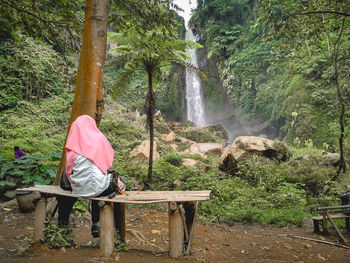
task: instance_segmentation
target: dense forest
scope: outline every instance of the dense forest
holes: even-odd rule
[[[257,119],[267,121],[277,132],[272,137],[284,141],[290,158],[284,162],[263,162],[257,157],[239,164],[235,176],[219,172],[219,154],[211,154],[206,157],[179,153],[189,146],[177,137],[177,151],[169,143],[156,139],[160,159],[154,161],[153,189],[174,189],[173,182],[178,179],[183,182],[179,189],[212,189],[211,201],[201,204],[199,212],[204,218],[221,222],[237,221],[284,225],[290,223],[299,224],[302,218],[315,214],[315,207],[339,203],[338,195],[350,181],[348,170],[350,155],[350,88],[349,84],[350,72],[350,7],[346,0],[314,1],[198,0],[189,24],[203,48],[199,50],[202,62],[199,68],[209,79],[203,85],[207,108],[214,112],[221,112],[227,104],[238,121]],[[0,187],[1,199],[6,200],[14,196],[16,186],[36,183],[51,184],[54,180],[65,138],[73,101],[82,35],[85,1],[42,1],[26,0],[14,1],[0,0]],[[131,150],[148,138],[146,115],[147,73],[137,69],[126,85],[120,85],[127,63],[118,61],[109,51],[105,63],[103,85],[105,106],[100,127],[111,143],[116,152],[114,167],[126,180],[130,189],[147,177],[147,164],[128,162]],[[160,36],[150,30],[165,25],[173,28],[164,34],[183,40],[185,24],[170,1],[129,1],[110,1],[109,29],[115,33],[126,34],[131,39],[151,31],[155,39]],[[161,112],[165,121],[177,121],[187,128],[192,124],[186,122],[184,90],[184,68],[173,64],[157,69],[154,79],[155,107]],[[180,135],[198,142],[221,142],[210,130],[186,131]],[[341,154],[345,161],[343,167],[321,165],[322,151]],[[27,153],[28,159],[19,163],[13,160],[13,146],[19,146]],[[171,130],[163,123],[155,123],[155,137],[159,138]],[[169,15],[157,16],[164,9],[145,9],[143,3],[159,2]],[[200,163],[193,167],[181,167],[181,160],[187,157],[195,159]],[[108,49],[116,48],[112,42],[108,42]],[[136,108],[140,113],[140,118],[134,114]],[[167,17],[175,17],[170,23]]]

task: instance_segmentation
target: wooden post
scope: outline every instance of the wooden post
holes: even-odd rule
[[[314,231],[315,233],[319,233],[320,231],[319,224],[319,220],[317,220],[313,219]]]
[[[47,198],[44,196],[42,196],[38,201],[35,208],[34,230],[34,242],[38,242],[44,239],[45,222],[46,218],[46,212]]]
[[[347,218],[345,219],[346,227],[347,231],[350,232],[350,223],[349,218]]]
[[[324,234],[325,233],[329,232],[328,231],[327,223],[326,218],[327,210],[324,210],[323,213],[322,226]]]
[[[113,253],[114,249],[114,218],[113,207],[113,203],[106,203],[100,210],[100,222],[101,226],[100,241],[100,248],[104,256],[107,257],[111,255]]]
[[[116,224],[116,230],[118,230],[119,235],[122,241],[125,242],[125,204],[123,203],[114,203],[115,208],[114,212],[115,212],[114,216]]]
[[[182,255],[184,236],[184,231],[181,216],[179,210],[179,206],[175,202],[171,202],[170,204],[169,202],[169,256],[172,257],[176,258]]]
[[[190,252],[192,240],[193,240],[194,226],[195,225],[196,213],[198,205],[198,202],[184,202],[183,205],[185,211],[186,223],[188,231],[189,238],[187,242],[185,242],[186,248],[186,253],[188,254]]]

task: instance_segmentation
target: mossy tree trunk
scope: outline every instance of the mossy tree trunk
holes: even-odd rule
[[[108,18],[108,0],[86,0],[86,8],[84,22],[83,36],[76,82],[75,93],[71,114],[67,131],[68,135],[72,122],[79,116],[84,115],[88,115],[94,118],[98,127],[101,120],[104,103],[103,96],[103,88],[102,83],[104,62],[105,62],[107,38]],[[65,148],[63,147],[60,164],[56,176],[54,183],[55,185],[59,184],[60,178],[66,162],[65,152]]]
[[[149,101],[148,116],[149,125],[150,141],[149,162],[148,173],[145,185],[147,189],[148,187],[149,189],[151,182],[152,184],[153,164],[153,152],[154,132],[154,114],[155,108],[154,104],[155,104],[154,100],[153,87],[152,79],[153,75],[153,69],[152,67],[148,67],[147,74],[148,72],[148,91]]]
[[[343,17],[341,27],[338,36],[337,40],[334,45],[333,58],[334,76],[334,80],[337,91],[337,94],[339,106],[339,117],[340,133],[338,141],[339,141],[339,149],[340,155],[339,166],[336,175],[334,179],[338,178],[342,171],[344,174],[346,170],[346,165],[345,163],[343,146],[344,132],[344,119],[345,105],[341,88],[339,82],[338,57],[338,53],[342,35],[343,35],[344,28],[345,22],[346,17]]]

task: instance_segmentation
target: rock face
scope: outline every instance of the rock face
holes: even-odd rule
[[[220,164],[219,169],[229,174],[234,175],[237,170],[237,162],[245,160],[249,158],[253,155],[258,155],[263,156],[270,159],[284,160],[286,154],[282,154],[276,149],[275,145],[277,143],[271,140],[263,138],[252,136],[240,136],[227,148],[225,150],[220,159]],[[280,144],[280,142],[278,142],[278,149],[284,148]]]
[[[132,162],[138,162],[136,161],[143,162],[148,162],[149,158],[150,145],[150,141],[148,140],[143,142],[138,146],[133,149],[130,154],[130,158],[129,161]],[[160,156],[156,149],[156,142],[154,142],[153,145],[153,160],[159,159],[160,157]]]
[[[217,153],[221,154],[223,151],[223,145],[220,143],[193,143],[189,148],[185,150],[185,153],[195,154],[199,154],[204,155],[208,153]]]

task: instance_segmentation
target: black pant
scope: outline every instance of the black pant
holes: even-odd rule
[[[61,225],[67,225],[68,227],[70,214],[74,204],[77,200],[77,198],[68,197],[64,196],[59,196],[57,197],[58,203],[58,224]],[[92,206],[91,210],[92,218],[92,223],[96,223],[99,222],[100,216],[100,208],[98,205],[98,201],[96,200],[92,200]],[[116,182],[111,182],[108,188],[98,196],[106,196],[112,194],[113,192],[117,192]],[[114,208],[114,215],[116,218],[116,208]]]

